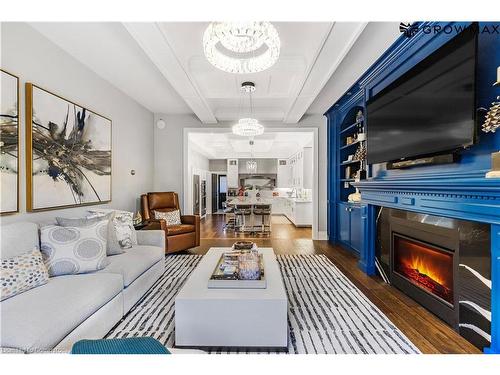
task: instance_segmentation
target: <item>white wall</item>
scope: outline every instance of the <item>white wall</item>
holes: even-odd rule
[[[166,122],[166,127],[162,129],[155,128],[155,173],[154,186],[155,190],[162,191],[170,190],[178,192],[181,200],[183,195],[183,128],[208,128],[212,127],[223,128],[230,128],[234,123],[222,122],[216,125],[204,125],[193,115],[177,115],[155,114],[155,122],[161,118]],[[298,128],[317,128],[319,141],[318,148],[319,191],[318,196],[319,204],[318,221],[318,230],[321,232],[326,232],[327,224],[326,213],[327,181],[326,177],[327,167],[327,139],[326,118],[321,115],[306,116],[297,124],[286,124],[279,122],[265,122],[264,125],[268,128],[288,128],[292,131]]]
[[[200,175],[200,194],[201,192],[201,182],[206,180],[207,212],[211,209],[211,176],[209,170],[209,159],[197,151],[195,146],[191,143],[189,146],[188,160],[189,178],[190,183],[187,187],[185,196],[187,199],[186,206],[187,210],[182,214],[193,214],[193,175]],[[179,198],[182,200],[181,195],[179,191]],[[200,210],[201,208],[201,202],[200,204]],[[199,212],[195,213],[199,215]]]
[[[100,207],[112,207],[134,211],[139,208],[138,196],[142,193],[153,189],[154,150],[153,145],[153,114],[80,63],[25,23],[1,23],[1,56],[0,66],[20,77],[21,124],[20,129],[21,143],[20,156],[20,213],[1,217],[2,224],[17,221],[45,222],[51,220],[56,216],[76,216],[88,209],[87,207],[48,211],[37,213],[25,213],[26,196],[24,147],[25,139],[25,96],[24,83],[29,81],[104,115],[113,121],[112,138],[112,203]],[[136,170],[135,177],[130,174],[131,168]]]

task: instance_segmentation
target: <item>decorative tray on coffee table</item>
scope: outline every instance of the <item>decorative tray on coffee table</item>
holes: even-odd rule
[[[208,282],[208,288],[216,288],[223,289],[221,288],[244,289],[265,289],[267,285],[264,272],[263,255],[258,253],[259,260],[260,276],[256,279],[241,279],[237,260],[238,250],[233,250],[222,254]],[[223,263],[228,262],[225,257],[233,255],[231,254],[234,253],[235,259],[233,269],[230,269],[231,272],[225,272],[225,268],[221,267]],[[245,252],[249,250],[241,250]]]

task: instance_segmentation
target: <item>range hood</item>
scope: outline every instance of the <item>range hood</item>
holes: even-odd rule
[[[261,190],[268,189],[272,189],[276,186],[277,174],[272,173],[260,174],[240,173],[239,176],[240,186],[244,186],[246,188],[250,188],[255,186],[256,188]]]

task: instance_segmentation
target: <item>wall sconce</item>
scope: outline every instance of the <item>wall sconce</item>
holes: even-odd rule
[[[130,173],[133,177],[136,173],[136,172],[133,168],[130,172]]]

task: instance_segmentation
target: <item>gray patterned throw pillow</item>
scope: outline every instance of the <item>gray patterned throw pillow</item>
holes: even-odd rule
[[[47,269],[42,259],[42,255],[38,249],[35,249],[28,253],[1,260],[0,275],[1,294],[0,299],[1,301],[47,283],[49,279]]]
[[[105,268],[109,263],[106,254],[106,250],[108,227],[108,220],[100,220],[90,225],[79,227],[65,227],[53,225],[46,226],[41,228],[41,251],[50,276],[57,276],[71,274],[78,274],[96,271]]]
[[[102,212],[90,211],[89,210],[90,216],[85,217],[81,218],[66,218],[56,217],[57,224],[64,227],[84,227],[90,225],[97,222],[101,220],[108,220],[107,247],[107,252],[106,250],[108,256],[121,254],[125,252],[118,241],[114,225],[114,219],[115,213],[114,211],[106,213]]]
[[[93,210],[88,212],[94,215],[102,215],[106,214],[113,213],[114,215],[112,219],[112,225],[114,229],[114,237],[118,243],[119,247],[122,249],[128,249],[133,247],[133,245],[137,245],[137,238],[134,226],[133,225],[133,213],[131,212],[118,210],[106,209],[102,209],[98,210]]]

